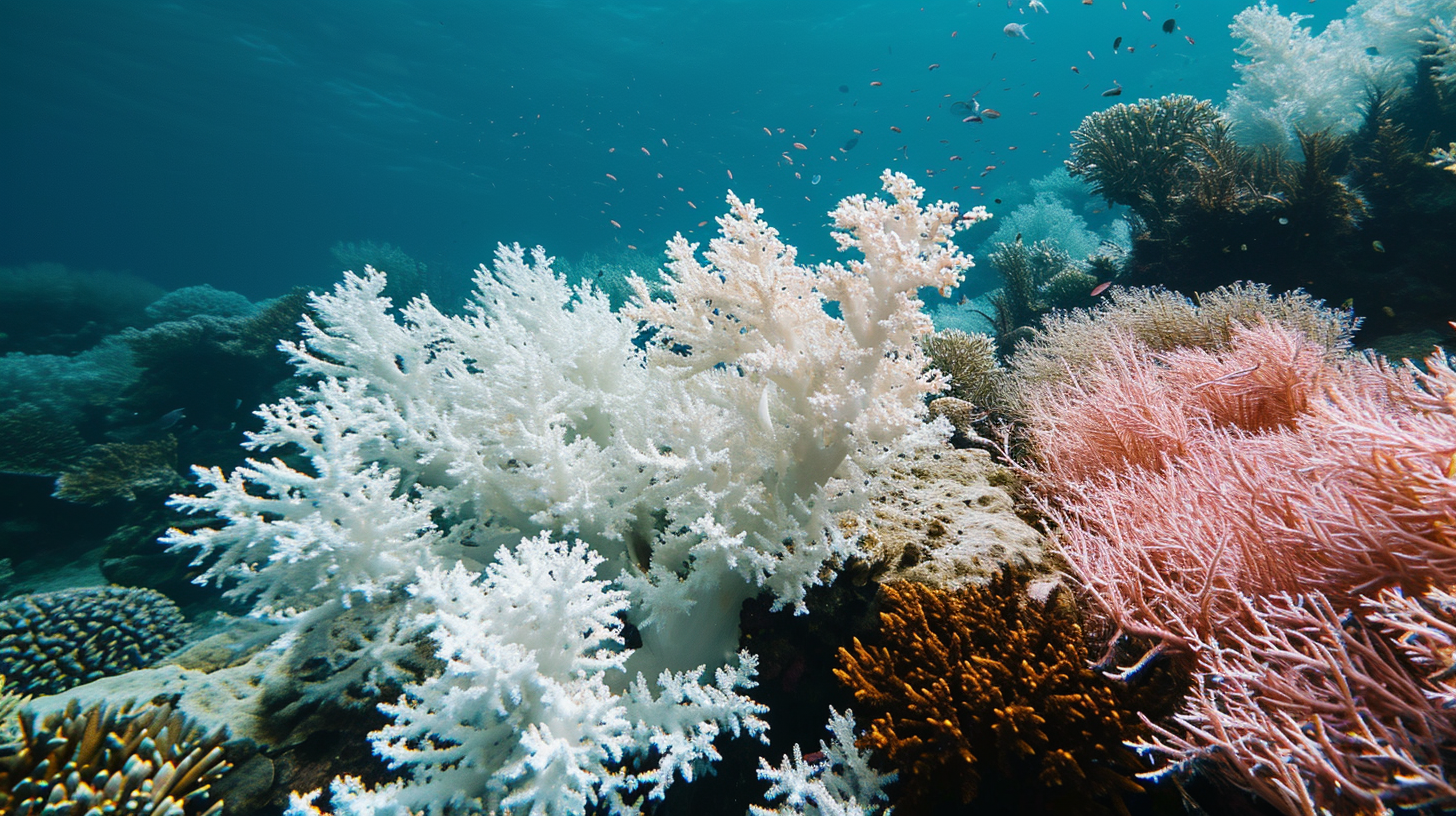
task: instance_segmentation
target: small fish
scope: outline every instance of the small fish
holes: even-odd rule
[[[902,132],[900,128],[896,126],[890,126],[890,130],[893,132],[897,133],[901,133]]]
[[[1364,49],[1367,56],[1378,56],[1380,55],[1378,47],[1374,46],[1370,46]]]
[[[1071,65],[1071,70],[1075,73],[1081,74],[1077,66],[1073,65],[1072,67]]]
[[[773,136],[772,131],[767,127],[763,127],[763,131],[764,131],[766,135]]]
[[[1085,5],[1093,5],[1093,0],[1082,0],[1082,4]]]
[[[615,220],[609,220],[609,224],[610,222],[616,229],[621,229],[620,223]]]
[[[1101,97],[1109,97],[1120,96],[1124,89],[1119,85],[1115,85],[1113,88],[1106,90],[1101,93]]]
[[[841,149],[847,152],[855,147],[859,141],[857,137],[848,139]]]
[[[645,147],[640,147],[641,152],[642,152],[646,155],[651,156],[650,151]]]
[[[611,173],[605,173],[605,176],[613,181],[617,181],[618,180],[616,176]]]
[[[1176,22],[1174,18],[1169,18],[1162,23],[1162,29],[1164,33],[1173,33],[1176,27]]]
[[[1151,21],[1152,19],[1151,15],[1148,12],[1144,10],[1142,14],[1146,20]],[[1125,9],[1125,2],[1124,7]]]
[[[949,157],[949,161],[962,161],[962,157],[959,155],[953,155]]]
[[[819,174],[815,174],[811,180],[811,185],[817,185],[821,182],[821,177]]]
[[[1003,27],[1003,33],[1007,36],[1013,38],[1022,38],[1027,40],[1029,44],[1034,44],[1024,30],[1025,24],[1010,23]]]
[[[1123,40],[1122,36],[1117,36],[1113,42],[1113,47],[1114,53],[1117,53],[1120,46]]]
[[[933,63],[928,66],[928,71],[932,71],[940,67],[940,63]]]
[[[1095,297],[1102,294],[1104,292],[1111,286],[1111,281],[1107,281],[1099,284],[1092,289],[1089,296]]]
[[[1376,252],[1383,253],[1386,251],[1385,246],[1380,240],[1373,240],[1372,243],[1372,249]]]
[[[807,146],[800,142],[794,142],[792,146],[796,149],[803,150],[808,150]]]
[[[870,84],[871,87],[877,87],[882,86],[882,82],[877,80],[878,81],[872,81]]]
[[[1049,14],[1049,11],[1043,3],[1039,0],[1029,0],[1028,7],[1038,12]]]
[[[857,135],[862,135],[863,133],[862,129],[856,128],[852,128],[852,132]],[[856,141],[858,140],[853,140]]]
[[[1191,45],[1196,45],[1195,41],[1192,37],[1188,35],[1184,35],[1186,41]]]
[[[983,109],[981,113],[983,117],[987,119],[995,119],[1000,117],[1002,114],[994,109]]]
[[[839,92],[844,93],[849,93],[850,89],[848,85],[841,84],[838,88]]]
[[[731,169],[727,169],[725,168],[729,180],[733,180],[733,175]]]

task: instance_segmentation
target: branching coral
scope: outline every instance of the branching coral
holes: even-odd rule
[[[1448,800],[1453,795],[1440,759],[1456,735],[1437,706],[1452,690],[1441,683],[1443,639],[1455,630],[1438,594],[1456,583],[1456,373],[1442,354],[1426,360],[1426,372],[1394,369],[1368,358],[1340,358],[1293,332],[1267,324],[1236,329],[1225,350],[1156,352],[1124,335],[1109,358],[1031,397],[1028,415],[1052,514],[1062,529],[1061,549],[1078,577],[1123,633],[1150,638],[1158,644],[1123,672],[1132,677],[1165,655],[1194,668],[1199,687],[1153,749],[1180,762],[1203,759],[1292,815]],[[1412,655],[1436,663],[1429,677],[1416,676],[1381,628],[1413,635]],[[1394,603],[1395,597],[1430,598],[1416,607]]]
[[[209,802],[209,787],[228,771],[221,745],[226,735],[220,730],[209,734],[168,705],[133,708],[131,703],[119,707],[101,703],[83,710],[73,701],[63,712],[49,716],[38,724],[28,712],[19,715],[20,740],[0,757],[0,812],[22,816],[39,814],[144,813],[159,816],[214,816],[222,811],[222,801]]]
[[[1054,589],[1049,597],[1034,599],[1011,573],[1003,571],[986,585],[945,592],[914,583],[896,582],[882,586],[881,632],[873,643],[855,640],[852,649],[842,649],[836,676],[852,690],[861,712],[870,714],[862,744],[898,773],[902,784],[897,811],[923,814],[944,803],[965,804],[977,796],[984,780],[999,776],[1024,806],[1058,806],[1083,812],[1103,806],[1122,810],[1120,795],[1141,789],[1129,776],[1140,769],[1134,754],[1121,743],[1145,733],[1133,707],[1134,691],[1091,670],[1080,625],[1069,601]]]
[[[1071,176],[1087,178],[1096,192],[1112,202],[1130,207],[1150,227],[1165,221],[1173,195],[1192,176],[1188,155],[1201,144],[1213,143],[1225,136],[1226,128],[1213,104],[1185,95],[1170,95],[1158,99],[1119,104],[1087,116],[1073,134],[1072,157],[1066,164]]]

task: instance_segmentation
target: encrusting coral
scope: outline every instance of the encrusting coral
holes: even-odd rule
[[[1126,813],[1120,796],[1142,788],[1131,776],[1143,768],[1125,741],[1148,733],[1137,715],[1138,692],[1091,669],[1081,627],[1071,601],[1052,583],[1034,598],[1023,581],[1007,570],[983,585],[948,592],[908,581],[882,585],[881,631],[873,642],[854,641],[852,648],[842,649],[836,676],[851,689],[867,730],[859,742],[879,763],[899,773],[895,811],[908,814],[928,813],[943,805],[964,805],[977,797],[993,778],[1002,792],[1011,791],[1018,808],[1054,808],[1049,812],[1091,812],[1106,808]]]
[[[160,593],[146,589],[103,587],[23,595],[0,602],[0,673],[6,674],[19,692],[39,695],[52,694],[103,677],[148,666],[182,644],[180,640],[184,620],[176,604]]]
[[[222,811],[222,801],[209,802],[209,788],[229,769],[221,745],[226,735],[220,730],[209,734],[168,705],[135,707],[98,704],[83,710],[74,702],[61,713],[50,715],[38,724],[28,712],[18,715],[18,739],[0,754],[0,812],[17,816],[86,816],[90,814],[132,813],[153,816],[214,816]]]

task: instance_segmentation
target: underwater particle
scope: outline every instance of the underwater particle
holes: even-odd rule
[[[1384,253],[1386,250],[1384,244],[1379,240],[1372,240],[1372,248],[1375,252]]]
[[[811,185],[817,185],[821,182],[821,177],[819,174],[815,174],[811,180]]]
[[[849,93],[850,89],[848,85],[841,84],[838,89],[842,93]]]
[[[0,674],[6,675],[18,693],[48,695],[105,677],[148,666],[180,646],[184,619],[176,604],[156,590],[118,587],[100,587],[21,595],[0,603]]]
[[[208,795],[209,790],[230,768],[221,745],[226,736],[224,728],[209,732],[168,705],[135,707],[129,702],[119,707],[100,702],[84,710],[73,700],[64,711],[51,714],[38,723],[33,712],[19,716],[20,734],[0,759],[0,805],[6,814],[136,813],[213,816],[221,812],[224,802]]]
[[[1163,22],[1161,27],[1163,32],[1169,34],[1173,33],[1176,27],[1176,22],[1174,18],[1169,18]]]

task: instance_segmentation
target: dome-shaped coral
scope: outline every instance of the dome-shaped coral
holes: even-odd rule
[[[181,645],[180,634],[184,621],[178,606],[162,594],[150,589],[101,587],[22,595],[0,603],[0,672],[8,676],[16,692],[40,695],[53,694],[104,677],[148,666]]]

